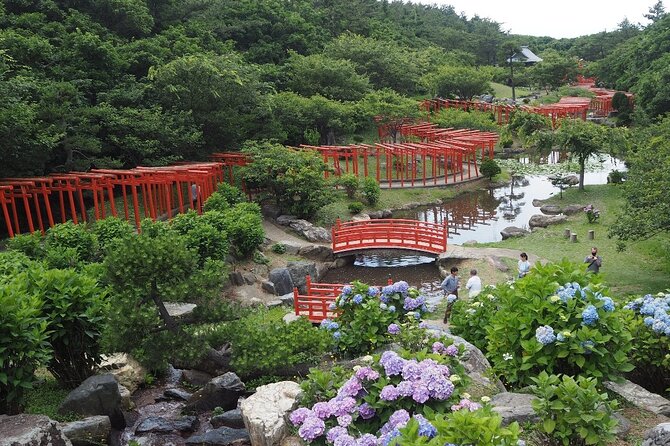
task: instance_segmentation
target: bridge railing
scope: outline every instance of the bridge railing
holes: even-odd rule
[[[345,284],[317,283],[312,282],[309,274],[306,278],[306,294],[300,294],[297,287],[294,288],[294,311],[297,316],[306,316],[312,323],[318,323],[327,318],[333,318],[337,316],[337,312],[329,309],[330,304],[335,302],[336,298],[340,295]],[[393,283],[389,277],[388,282],[389,285]]]
[[[332,245],[334,253],[338,253],[356,250],[382,248],[391,248],[413,250],[436,254],[446,252],[448,235],[447,223],[435,223],[404,219],[378,219],[362,221],[354,221],[342,222],[338,219],[332,230]]]

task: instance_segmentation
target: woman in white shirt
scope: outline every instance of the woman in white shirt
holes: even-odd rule
[[[469,298],[472,298],[476,296],[481,292],[482,286],[481,279],[477,275],[477,270],[473,268],[470,272],[471,277],[469,279],[466,285],[469,293]]]
[[[524,252],[520,254],[520,259],[518,262],[518,278],[523,278],[529,272],[530,268],[530,262],[528,260],[528,255]]]

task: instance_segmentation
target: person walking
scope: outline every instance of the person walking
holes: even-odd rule
[[[441,284],[441,287],[444,291],[447,298],[448,305],[443,320],[445,324],[447,323],[450,315],[453,304],[458,297],[459,279],[457,275],[459,269],[455,266],[451,268],[450,273],[444,280]]]
[[[480,278],[477,274],[477,269],[471,269],[470,273],[470,277],[466,285],[466,289],[468,289],[468,298],[472,298],[480,294],[482,287],[482,283]]]
[[[528,255],[524,252],[523,251],[520,255],[520,259],[518,262],[518,278],[522,278],[526,275],[527,275],[529,271],[531,266],[529,261],[528,260]]]
[[[594,274],[598,274],[600,268],[602,264],[602,257],[597,254],[597,247],[592,247],[591,251],[591,255],[585,257],[584,263],[588,263],[587,270],[594,273]]]

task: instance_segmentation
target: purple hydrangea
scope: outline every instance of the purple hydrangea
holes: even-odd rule
[[[327,432],[326,439],[329,443],[333,443],[339,436],[348,434],[348,432],[346,428],[340,426],[337,426],[332,428]]]
[[[381,446],[388,446],[394,438],[395,438],[401,435],[399,429],[396,428],[387,433],[383,435],[380,439]]]
[[[387,329],[388,333],[392,335],[396,335],[400,333],[400,326],[397,324],[393,323],[389,325]]]
[[[444,344],[441,342],[437,342],[437,341],[432,344],[432,352],[438,354],[444,353],[443,352],[445,348]]]
[[[338,396],[343,397],[356,397],[363,388],[363,387],[359,379],[354,375],[346,381],[338,391]]]
[[[395,289],[393,285],[387,285],[389,286],[384,286],[382,289],[382,295],[387,296],[387,297],[391,295],[395,292]]]
[[[337,437],[334,442],[334,446],[356,446],[356,441],[353,436],[346,434],[344,434]]]
[[[376,413],[375,409],[371,407],[368,403],[362,403],[358,408],[358,412],[361,418],[365,420],[367,420],[373,418],[376,414]]]
[[[420,381],[414,383],[414,390],[412,395],[412,399],[418,403],[422,404],[426,402],[430,397],[430,392],[425,382]]]
[[[387,351],[382,354],[379,362],[384,368],[386,375],[390,377],[401,373],[404,365],[405,360],[396,353],[391,351]]]
[[[463,398],[458,404],[450,406],[452,411],[456,411],[464,409],[471,411],[474,411],[479,409],[482,407],[481,404],[473,402],[471,400]]]
[[[297,409],[291,413],[290,418],[291,423],[297,426],[301,425],[308,417],[314,416],[313,411],[307,408],[303,407]]]
[[[331,400],[331,403],[334,408],[333,413],[336,417],[339,417],[353,413],[357,407],[356,400],[351,397],[346,397],[341,399]]]
[[[450,345],[445,349],[445,353],[449,356],[455,357],[458,353],[458,346],[457,348],[454,344]]]
[[[378,438],[375,436],[371,434],[365,434],[358,439],[357,438],[356,445],[359,446],[377,446],[377,444]]]
[[[312,408],[313,413],[320,419],[325,420],[333,415],[333,408],[329,403],[325,402],[317,402]]]
[[[410,381],[401,381],[396,387],[400,396],[403,397],[411,397],[413,393],[414,389],[414,384]]]
[[[325,425],[324,421],[316,417],[312,416],[305,419],[300,428],[298,432],[299,436],[303,439],[307,441],[312,441],[323,434],[325,431]]]
[[[412,359],[413,360],[406,360],[402,370],[402,377],[406,380],[414,381],[420,379],[423,368],[416,360]]]
[[[396,387],[392,385],[388,385],[384,387],[383,387],[380,393],[380,399],[381,399],[385,401],[392,401],[396,400],[399,396],[399,393]]]
[[[339,426],[343,427],[347,427],[351,424],[353,420],[351,415],[347,414],[336,417]]]
[[[409,290],[409,286],[407,282],[405,281],[399,281],[393,284],[394,291],[398,293],[405,294]]]
[[[361,381],[368,380],[372,381],[377,380],[380,376],[378,372],[370,367],[362,367],[355,372],[355,377]]]

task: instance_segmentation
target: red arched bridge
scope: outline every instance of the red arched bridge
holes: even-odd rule
[[[338,219],[332,230],[332,248],[334,254],[369,249],[402,249],[423,252],[433,254],[440,254],[446,251],[448,232],[446,223],[433,223],[415,220],[403,219],[377,219],[361,221],[352,221],[342,222]]]

